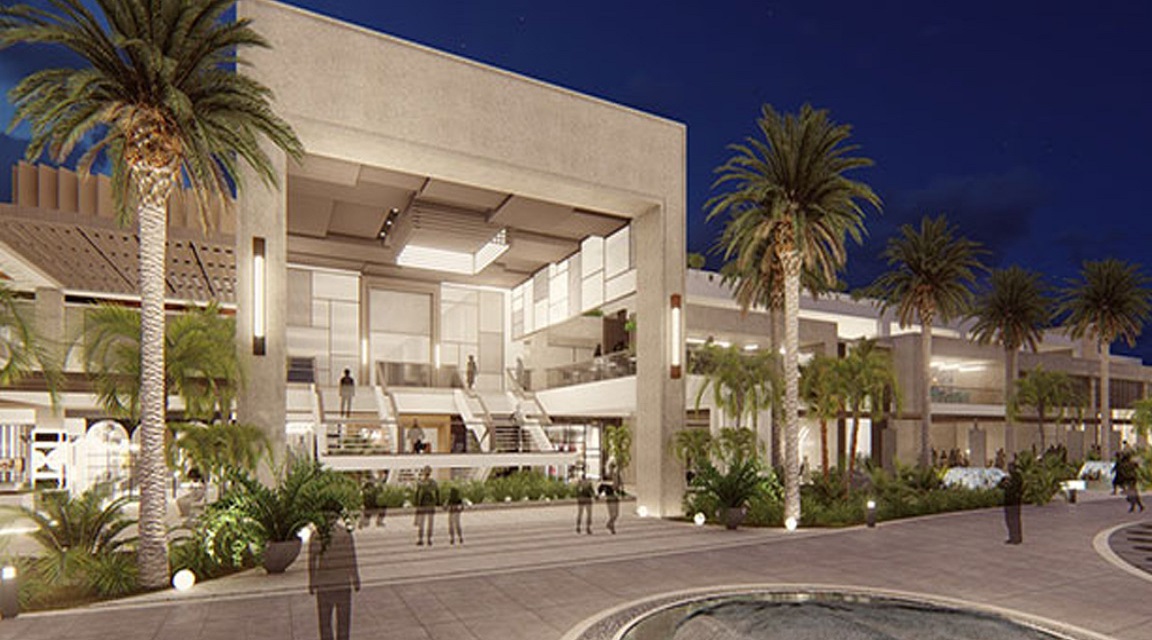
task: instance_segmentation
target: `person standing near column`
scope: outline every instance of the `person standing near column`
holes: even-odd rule
[[[355,381],[351,374],[350,369],[344,369],[343,376],[339,382],[340,408],[340,413],[342,418],[346,418],[350,417],[352,403],[355,393]]]

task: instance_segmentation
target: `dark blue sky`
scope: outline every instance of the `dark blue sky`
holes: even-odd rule
[[[1106,0],[1099,2],[858,2],[826,1],[671,3],[641,0],[567,3],[504,0],[402,3],[302,0],[292,4],[686,123],[689,137],[689,248],[705,252],[720,224],[705,224],[701,206],[711,193],[712,169],[728,157],[724,146],[750,135],[763,102],[791,112],[807,101],[854,127],[854,139],[877,166],[857,173],[885,199],[884,214],[870,217],[868,243],[852,249],[846,278],[853,287],[867,283],[883,268],[875,258],[897,226],[944,212],[967,234],[990,247],[992,265],[1018,264],[1044,272],[1054,286],[1076,275],[1083,260],[1115,257],[1152,265],[1145,252],[1152,230],[1145,190],[1147,157],[1152,142],[1152,1]],[[0,84],[6,87],[29,67],[43,62],[43,53],[22,49],[0,53]],[[5,165],[19,145],[3,138],[0,149]],[[1152,339],[1145,338],[1138,352],[1152,361]]]

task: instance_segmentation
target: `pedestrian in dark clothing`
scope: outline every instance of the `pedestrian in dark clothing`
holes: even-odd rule
[[[1022,544],[1022,513],[1023,491],[1023,478],[1015,462],[1009,463],[1008,476],[1002,483],[1004,494],[1004,513],[1008,534],[1007,544]]]
[[[584,519],[586,533],[591,535],[591,520],[592,502],[595,495],[595,492],[591,483],[586,477],[582,477],[577,486],[577,498],[578,510],[576,522],[576,533],[580,532],[581,519]]]
[[[460,544],[464,543],[461,526],[461,514],[464,507],[464,503],[460,491],[457,487],[451,487],[447,501],[446,509],[448,513],[448,522],[450,538],[450,544],[455,544],[458,537]]]
[[[1144,511],[1144,506],[1139,492],[1138,483],[1136,482],[1130,482],[1125,488],[1125,492],[1126,498],[1129,504],[1129,513],[1133,512],[1138,508],[1140,512]]]
[[[469,354],[466,364],[466,380],[468,389],[472,389],[474,388],[478,371],[478,366],[474,356]]]
[[[350,636],[351,612],[351,594],[353,589],[358,592],[361,587],[354,540],[351,532],[340,523],[333,521],[330,539],[325,548],[320,535],[313,535],[309,544],[309,593],[316,595],[320,639],[325,640],[348,640]]]
[[[416,508],[416,522],[418,529],[418,546],[423,546],[426,540],[428,546],[432,546],[435,508],[440,504],[440,494],[438,485],[431,477],[431,466],[425,466],[421,474],[421,479],[417,485],[414,497]]]
[[[355,381],[351,374],[349,369],[344,369],[343,375],[339,382],[340,412],[342,418],[346,418],[350,416],[353,399],[355,395]]]
[[[619,515],[620,496],[616,488],[613,484],[605,482],[600,484],[598,488],[598,494],[604,496],[606,500],[608,519],[606,523],[606,528],[613,534],[617,533],[615,525]]]

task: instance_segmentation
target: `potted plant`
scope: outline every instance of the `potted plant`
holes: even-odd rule
[[[704,462],[693,480],[693,485],[703,494],[717,505],[717,517],[723,521],[728,529],[736,529],[744,520],[747,514],[747,502],[756,495],[761,483],[759,463],[753,458],[732,460],[723,472],[709,462]]]
[[[326,544],[333,524],[338,519],[351,520],[363,505],[360,491],[351,479],[339,473],[323,467],[320,463],[302,459],[292,459],[274,487],[268,487],[246,473],[233,473],[233,489],[222,500],[229,501],[234,509],[242,515],[243,526],[251,530],[252,536],[262,547],[262,564],[268,573],[280,573],[286,570],[298,556],[301,546],[300,531],[311,525]]]

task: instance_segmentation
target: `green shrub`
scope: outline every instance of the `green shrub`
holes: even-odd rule
[[[1015,465],[1023,480],[1023,489],[1022,498],[1025,503],[1037,505],[1046,505],[1060,490],[1060,483],[1065,480],[1074,479],[1079,471],[1075,466],[1067,462],[1062,455],[1051,451],[1046,453],[1039,459],[1029,453],[1022,453],[1016,457]]]
[[[533,470],[515,472],[506,476],[487,479],[487,493],[496,502],[504,502],[509,498],[513,501],[520,501],[526,498],[533,500],[540,500],[546,493],[545,484],[546,476],[541,472]]]
[[[412,498],[412,488],[404,485],[386,484],[381,486],[375,496],[377,508],[398,508],[403,506],[407,502],[411,502]]]
[[[240,558],[254,541],[262,548],[268,542],[288,541],[296,537],[299,531],[309,525],[313,526],[322,540],[327,541],[335,518],[354,523],[363,504],[363,496],[360,489],[349,476],[324,467],[321,463],[304,459],[291,459],[283,471],[275,487],[270,488],[245,472],[235,472],[231,477],[231,487],[210,510],[213,520],[207,523],[219,538],[208,544],[209,548],[218,551],[229,549]]]
[[[802,526],[810,527],[836,527],[863,524],[866,518],[866,502],[873,499],[877,505],[877,519],[881,521],[960,510],[994,507],[1002,504],[1002,493],[1000,489],[978,490],[943,487],[937,471],[911,468],[899,468],[895,474],[889,474],[880,469],[871,469],[869,486],[853,488],[845,495],[838,473],[832,473],[828,481],[823,480],[822,474],[815,475],[811,484],[801,487]],[[781,526],[783,519],[783,503],[780,492],[762,491],[749,501],[747,523],[762,526]],[[690,514],[700,511],[712,515],[717,505],[715,499],[698,493],[685,495],[685,511]]]
[[[138,590],[138,573],[135,553],[121,552],[109,552],[90,556],[84,561],[84,584],[89,591],[101,597],[118,597],[130,594]]]
[[[20,576],[19,597],[24,607],[34,608],[69,606],[98,598],[124,595],[138,590],[135,566],[135,554],[127,549],[136,539],[125,535],[136,521],[123,515],[123,509],[131,500],[125,497],[112,499],[110,487],[98,485],[77,496],[65,492],[53,491],[36,496],[33,508],[11,509],[12,514],[31,520],[38,528],[28,536],[40,545],[45,554],[37,557],[17,559],[17,565]]]

